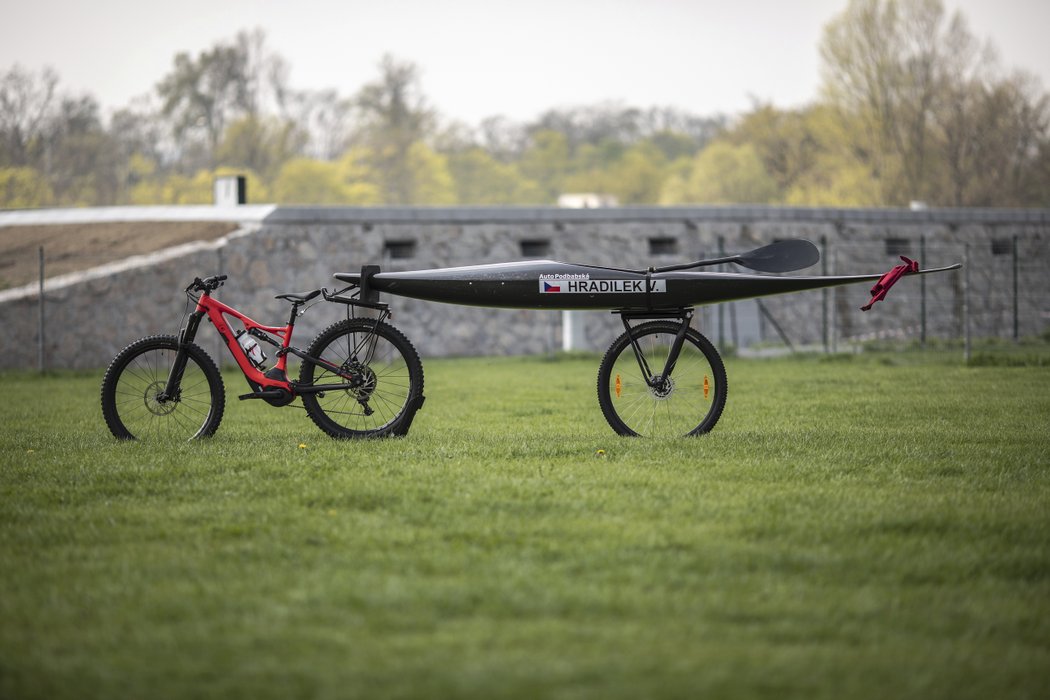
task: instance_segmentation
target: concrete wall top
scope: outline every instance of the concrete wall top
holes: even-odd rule
[[[456,223],[585,222],[730,221],[807,221],[825,223],[921,223],[964,224],[968,223],[1033,224],[1050,224],[1050,209],[870,209],[751,206],[629,207],[582,209],[545,207],[304,207],[281,206],[265,217],[264,224],[409,223]]]
[[[213,206],[209,205],[181,205],[177,206],[151,206],[95,207],[52,209],[31,209],[0,211],[0,227],[19,225],[78,224],[124,222],[176,222],[227,221],[237,223],[260,222],[276,209],[276,205]]]
[[[701,222],[722,221],[748,222],[775,221],[827,223],[982,224],[1050,224],[1050,209],[947,208],[909,209],[877,208],[828,208],[743,205],[733,206],[651,206],[581,209],[509,206],[503,207],[354,207],[332,206],[282,206],[261,204],[223,207],[203,205],[80,208],[0,211],[0,226],[95,223],[125,221],[227,221],[245,223],[290,224],[442,223],[545,223],[648,222],[675,221]]]

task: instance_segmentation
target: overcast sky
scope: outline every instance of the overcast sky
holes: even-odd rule
[[[403,0],[186,0],[162,3],[138,0],[0,0],[0,72],[17,63],[28,68],[54,67],[66,91],[91,93],[107,108],[125,107],[132,98],[149,92],[171,68],[176,52],[197,53],[244,30],[263,28],[270,48],[288,60],[292,88],[334,88],[347,97],[378,76],[378,62],[386,52],[420,67],[424,94],[443,116],[475,125],[487,116],[502,115],[520,122],[534,118],[547,109],[610,101],[636,107],[673,106],[700,115],[745,112],[756,98],[786,109],[815,100],[820,81],[818,45],[825,24],[845,8],[848,0]],[[997,45],[1005,67],[1025,69],[1041,77],[1044,90],[1050,88],[1050,44],[1044,36],[1050,24],[1050,0],[943,0],[948,11],[962,10],[974,34]]]

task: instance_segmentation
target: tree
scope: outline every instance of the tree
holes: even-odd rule
[[[32,164],[40,154],[41,139],[49,121],[57,84],[59,79],[53,70],[46,68],[36,75],[16,64],[0,77],[0,165],[25,166]]]
[[[11,168],[0,168],[0,208],[10,209],[31,208],[46,206],[53,204],[53,194],[49,185],[45,178],[33,168],[27,167],[15,167]]]
[[[202,133],[206,142],[208,158],[214,151],[232,113],[247,110],[248,100],[246,92],[243,59],[234,46],[218,46],[201,54],[196,61],[183,52],[176,56],[173,71],[158,84],[157,91],[163,102],[162,114],[171,121],[176,139],[181,143]]]
[[[766,171],[756,150],[751,144],[736,146],[726,141],[716,141],[703,150],[694,160],[691,170],[686,177],[679,176],[668,181],[661,196],[661,204],[693,203],[758,204],[774,201],[777,195],[776,183]]]
[[[268,179],[274,178],[284,163],[302,152],[307,136],[290,121],[283,121],[274,117],[270,118],[246,116],[230,124],[216,150],[215,160],[223,166],[245,168],[261,174]]]
[[[64,98],[51,122],[46,139],[48,177],[59,204],[75,206],[91,206],[114,201],[121,188],[119,153],[108,132],[103,128],[99,113],[99,105],[93,97],[85,96],[78,98]]]
[[[110,120],[107,132],[115,150],[119,176],[119,187],[112,203],[125,203],[129,201],[131,189],[148,177],[154,177],[164,163],[167,150],[165,130],[155,108],[147,98],[139,98],[130,105],[113,113]]]
[[[407,164],[411,178],[408,190],[412,193],[411,203],[421,205],[451,205],[457,203],[454,181],[448,166],[448,159],[422,142],[416,142],[411,145],[407,154]]]
[[[932,204],[964,206],[1015,206],[1041,203],[1037,193],[1046,188],[1039,154],[1048,140],[1048,108],[1046,96],[1029,80],[1021,77],[998,78],[998,66],[991,47],[975,40],[960,13],[948,18],[939,0],[851,0],[847,10],[828,25],[821,45],[826,99],[856,128],[849,136],[852,148],[870,168],[880,203],[902,205],[917,198]]]
[[[232,43],[220,43],[199,54],[196,59],[185,53],[176,54],[173,70],[158,83],[157,92],[162,102],[161,113],[169,120],[184,160],[195,155],[206,164],[211,165],[219,142],[229,123],[238,116],[256,117],[260,114],[268,96],[278,105],[283,105],[285,90],[283,82],[286,71],[283,59],[265,51],[263,32],[250,33],[241,32]]]
[[[213,195],[208,171],[202,171],[193,177],[175,173],[140,181],[129,191],[129,199],[132,204],[139,205],[168,204],[201,204],[210,203]]]
[[[585,170],[580,170],[566,178],[565,189],[572,192],[591,192],[613,195],[620,204],[656,204],[667,174],[667,163],[662,151],[651,142],[646,141],[625,149],[610,149],[604,158],[590,158]]]
[[[942,170],[944,199],[954,206],[1005,206],[1046,205],[1046,190],[1050,183],[1040,158],[1050,144],[1050,113],[1047,96],[1038,94],[1038,82],[1022,73],[1009,78],[987,81],[977,78],[951,85],[950,91],[951,101],[942,112],[937,131],[944,155],[944,166]]]
[[[453,178],[458,203],[469,205],[504,205],[525,203],[529,201],[530,188],[518,173],[514,165],[497,161],[486,149],[474,146],[448,155],[449,170]]]
[[[478,145],[483,148],[496,160],[507,163],[519,159],[527,144],[529,139],[526,128],[503,117],[490,117],[482,120],[479,129],[481,138]]]
[[[384,202],[381,188],[376,178],[369,168],[366,148],[349,149],[338,161],[338,168],[339,176],[344,185],[345,203],[353,205],[376,205]]]
[[[360,112],[362,125],[354,139],[355,144],[363,147],[369,161],[369,168],[376,176],[386,202],[390,204],[417,204],[422,195],[418,188],[422,180],[413,170],[422,154],[420,147],[434,132],[434,114],[427,105],[421,89],[418,70],[414,64],[399,62],[388,54],[380,63],[380,76],[378,80],[363,87],[356,96],[355,103]]]
[[[347,194],[337,164],[302,158],[297,158],[287,162],[281,167],[280,172],[273,185],[273,197],[275,202],[283,204],[342,204],[346,202]]]
[[[352,100],[341,97],[335,90],[321,90],[319,91],[290,91],[286,100],[286,109],[290,119],[305,136],[306,140],[302,147],[302,155],[325,160],[335,160],[350,147],[351,118],[354,107]]]
[[[542,203],[552,205],[565,190],[564,183],[571,166],[569,145],[567,137],[559,131],[547,130],[533,133],[530,144],[523,154],[519,164],[523,175],[538,185]]]
[[[939,0],[851,0],[846,11],[827,25],[821,47],[824,64],[825,91],[831,102],[862,121],[863,132],[857,136],[864,140],[877,180],[884,184],[884,197],[892,203],[926,198],[927,166],[930,159],[928,136],[930,112],[935,100],[938,77],[938,46],[943,40],[944,12]]]

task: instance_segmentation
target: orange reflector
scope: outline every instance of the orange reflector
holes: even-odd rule
[[[710,386],[709,379],[706,374],[703,381],[703,389],[704,399],[708,398],[710,390]]]
[[[618,399],[621,395],[622,387],[621,376],[617,373],[615,380],[615,393]]]

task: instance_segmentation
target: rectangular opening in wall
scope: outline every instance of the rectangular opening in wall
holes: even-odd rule
[[[909,239],[903,238],[887,238],[885,241],[885,246],[886,254],[891,256],[908,255],[911,251],[911,243]]]
[[[522,257],[534,257],[541,258],[550,256],[551,244],[549,239],[527,239],[520,241],[520,249]]]
[[[391,240],[384,243],[384,257],[390,259],[406,259],[415,257],[416,247],[416,240]]]
[[[649,239],[649,255],[674,255],[678,254],[678,239],[671,237],[653,237]]]
[[[993,256],[1008,255],[1012,254],[1013,250],[1013,240],[1009,238],[996,238],[991,241],[991,253]]]

